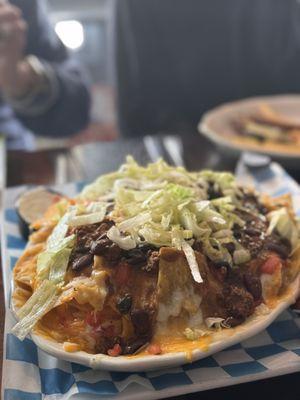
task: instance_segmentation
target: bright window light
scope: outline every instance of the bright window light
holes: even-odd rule
[[[55,26],[55,30],[57,34],[65,46],[73,50],[78,49],[83,45],[84,41],[84,30],[82,25],[79,21],[73,20],[66,20],[57,22]]]

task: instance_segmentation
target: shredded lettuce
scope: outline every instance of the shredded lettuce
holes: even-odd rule
[[[55,245],[47,246],[46,250],[38,255],[37,262],[37,277],[39,280],[48,279],[60,282],[64,277],[67,267],[69,259],[70,254],[73,246],[75,242],[75,236],[74,234],[64,238],[64,239]]]
[[[116,226],[112,226],[108,231],[107,234],[108,238],[117,244],[121,248],[125,250],[129,250],[134,248],[136,247],[136,243],[134,239],[129,236],[122,236],[120,231],[119,230]]]
[[[214,328],[218,330],[222,328],[223,326],[224,318],[216,317],[209,317],[205,319],[205,322],[207,326],[209,329]]]
[[[245,249],[238,249],[234,251],[233,255],[233,259],[234,263],[238,265],[241,264],[248,262],[251,258],[251,255],[249,251]]]
[[[160,227],[156,224],[147,224],[147,225],[140,229],[139,231],[140,235],[144,238],[145,242],[152,244],[155,246],[159,247],[164,246],[172,246],[172,235],[170,231],[168,231],[158,228]]]
[[[196,259],[195,254],[192,248],[186,241],[182,241],[181,247],[186,257],[192,275],[195,281],[195,282],[199,283],[203,282],[203,280],[200,273],[198,264]]]
[[[168,230],[168,229],[170,226],[172,219],[173,215],[173,211],[170,212],[162,215],[161,221],[161,225],[164,230]]]
[[[17,314],[20,319],[18,323],[13,327],[12,332],[14,334],[22,341],[26,336],[32,329],[39,320],[48,312],[49,312],[54,305],[57,299],[57,287],[55,283],[48,280],[44,280],[40,285],[34,292],[27,302],[20,309]]]
[[[52,232],[52,234],[48,237],[47,244],[47,249],[50,249],[56,247],[58,243],[60,243],[65,237],[67,233],[68,229],[68,227],[67,222],[70,215],[69,213],[66,213],[61,219]]]
[[[55,260],[51,266],[49,273],[49,280],[58,283],[62,282],[64,279],[72,249],[66,247],[62,249],[54,256],[54,260]]]
[[[106,214],[108,203],[102,202],[92,202],[86,206],[82,204],[78,204],[76,208],[74,213],[69,216],[67,220],[67,225],[73,227],[92,224],[100,222],[103,220]]]
[[[58,296],[58,292],[64,279],[68,264],[70,255],[75,241],[75,234],[65,237],[68,229],[67,221],[74,210],[69,213],[66,213],[54,229],[47,241],[46,250],[38,255],[37,262],[37,281],[38,286],[35,290],[30,298],[18,312],[17,314],[20,319],[12,331],[21,341],[31,331],[39,320],[49,311],[54,307]]]
[[[145,212],[129,219],[125,220],[118,224],[118,227],[120,231],[124,232],[129,231],[133,229],[137,228],[144,225],[146,222],[151,220],[151,215],[149,212]]]
[[[208,334],[208,332],[206,332],[203,330],[197,328],[193,329],[192,329],[188,327],[188,328],[185,329],[183,333],[184,335],[187,339],[192,341],[197,340],[201,337],[202,337]]]
[[[270,235],[275,229],[280,236],[290,241],[293,250],[297,246],[298,240],[298,231],[296,223],[292,219],[288,212],[287,208],[283,207],[279,209],[271,212],[267,216],[270,223],[266,234]]]
[[[221,244],[217,239],[210,237],[203,240],[203,244],[204,252],[207,256],[210,259],[215,262],[224,262],[230,264],[228,265],[232,265],[232,258],[230,254],[227,249],[223,246]]]
[[[95,212],[90,214],[75,216],[68,221],[68,225],[72,227],[73,227],[92,224],[100,222],[104,219],[105,215],[105,210],[99,212]]]
[[[207,234],[208,233],[208,229],[202,228],[200,227],[195,214],[194,214],[187,208],[185,207],[181,210],[180,215],[182,224],[184,228],[192,231],[195,238],[200,238]]]
[[[145,167],[138,165],[132,157],[127,157],[126,163],[116,172],[101,177],[84,189],[79,198],[85,201],[103,201],[104,197],[114,198],[114,208],[110,215],[116,223],[116,227],[109,231],[109,238],[124,248],[133,248],[137,245],[145,242],[157,246],[171,246],[185,251],[186,256],[193,275],[200,279],[195,272],[196,260],[192,246],[194,239],[199,240],[202,244],[202,248],[206,256],[216,262],[223,261],[232,266],[236,260],[238,264],[247,257],[241,245],[237,244],[233,236],[232,228],[236,224],[242,227],[246,224],[235,212],[236,207],[241,205],[238,199],[242,193],[238,187],[232,174],[225,172],[204,171],[191,173],[180,167],[171,167],[161,160]],[[226,247],[227,243],[233,243],[237,251],[234,261]],[[222,196],[209,200],[208,191],[211,187]]]

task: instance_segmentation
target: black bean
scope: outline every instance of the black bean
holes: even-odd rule
[[[223,245],[229,252],[230,254],[234,254],[233,253],[235,250],[235,244],[233,243],[227,243]]]
[[[216,189],[215,184],[213,182],[209,182],[209,186],[207,190],[208,199],[210,200],[221,197],[223,196],[222,192],[218,189]]]
[[[254,300],[258,300],[261,298],[262,294],[262,287],[260,278],[259,278],[255,276],[250,273],[246,273],[244,276],[244,283],[246,288],[252,295],[254,299]]]
[[[251,293],[247,291],[245,287],[232,283],[223,287],[222,294],[226,300],[226,304],[225,304],[228,314],[229,315],[236,318],[245,318],[249,316],[253,313],[254,309],[254,301],[253,297]]]
[[[99,239],[96,241],[92,242],[91,247],[91,253],[97,255],[103,255],[109,247],[110,246],[112,245],[112,241],[106,237],[104,238]]]
[[[146,243],[147,244],[143,244],[138,247],[138,249],[145,253],[146,254],[148,254],[150,250],[151,251],[155,251],[157,248],[154,246],[150,244]]]
[[[259,209],[260,213],[264,215],[268,213],[269,210],[264,206],[260,204],[259,207]]]
[[[244,233],[250,236],[259,236],[261,233],[261,231],[257,229],[250,227],[245,229],[244,228]]]
[[[150,316],[148,311],[140,309],[141,310],[135,310],[131,312],[131,319],[135,329],[135,333],[140,336],[144,335],[150,332],[151,328],[151,321]]]
[[[115,262],[119,260],[121,258],[122,254],[122,249],[116,244],[109,239],[104,235],[101,238],[93,242],[91,246],[91,253],[97,255],[101,255],[105,257],[108,261]]]
[[[282,243],[271,242],[267,242],[264,247],[266,250],[273,251],[280,255],[283,259],[285,259],[289,256],[290,250],[287,246]]]
[[[104,255],[107,260],[114,262],[118,261],[121,257],[122,255],[122,250],[117,244],[113,243],[112,243],[106,250]]]
[[[73,261],[72,264],[72,270],[77,271],[79,271],[90,265],[93,261],[93,255],[91,254],[87,254],[82,256],[81,256]]]
[[[140,266],[141,265],[146,264],[147,260],[147,254],[145,254],[140,248],[137,248],[127,251],[125,257],[127,262],[132,265],[136,266]]]
[[[84,254],[88,252],[90,251],[88,250],[90,250],[88,246],[80,246],[75,249],[77,254],[78,253]]]
[[[240,227],[239,229],[234,229],[233,233],[235,238],[238,239],[240,239],[242,235]]]
[[[216,261],[218,262],[213,262],[213,264],[216,268],[220,268],[224,267],[228,269],[229,268],[231,267],[229,263],[225,261]]]
[[[94,232],[93,236],[96,238],[99,238],[107,232],[113,224],[112,221],[107,221],[102,223],[101,223]]]
[[[129,294],[125,294],[124,296],[119,299],[118,299],[117,303],[117,307],[121,314],[126,314],[130,311],[132,304],[132,296]]]

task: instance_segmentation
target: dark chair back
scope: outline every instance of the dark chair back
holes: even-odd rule
[[[115,14],[115,50],[118,114],[121,133],[125,136],[139,135],[161,131],[171,131],[194,130],[203,112],[223,102],[250,96],[277,93],[300,92],[300,3],[295,0],[117,0]]]

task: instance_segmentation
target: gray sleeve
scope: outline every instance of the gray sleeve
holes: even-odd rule
[[[31,117],[42,115],[50,109],[56,102],[59,98],[60,92],[60,86],[54,69],[48,62],[40,62],[38,58],[34,56],[28,56],[27,59],[36,74],[40,77],[41,85],[27,92],[24,96],[15,98],[13,97],[6,97],[5,100],[13,107],[14,111],[25,116]]]
[[[9,99],[9,101],[19,119],[30,129],[36,134],[56,137],[72,135],[85,127],[89,120],[90,98],[87,81],[82,69],[78,65],[69,55],[66,49],[55,33],[49,22],[43,1],[32,0],[28,2],[20,2],[20,7],[27,22],[29,27],[28,32],[28,42],[26,52],[27,55],[33,55],[37,57],[44,74],[45,82],[43,89],[34,93],[30,93],[22,99],[15,100]]]

